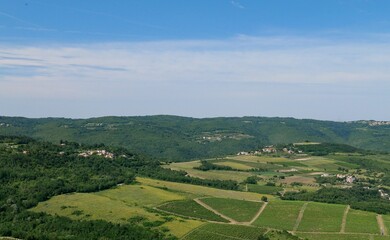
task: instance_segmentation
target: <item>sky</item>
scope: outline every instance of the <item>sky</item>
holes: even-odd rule
[[[390,0],[199,0],[195,1],[169,0],[0,0],[0,115],[5,116],[83,118],[105,116],[128,116],[166,114],[192,117],[243,116],[273,116],[343,121],[367,119],[390,120],[390,13]]]

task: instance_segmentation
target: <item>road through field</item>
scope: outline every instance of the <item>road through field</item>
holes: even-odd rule
[[[380,228],[380,234],[386,236],[388,235],[387,229],[385,225],[383,220],[382,215],[377,215],[377,221]]]
[[[235,220],[219,212],[208,205],[200,200],[199,198],[196,198],[193,200],[205,208],[211,211],[217,215],[218,215],[223,218],[227,220],[232,224],[237,224],[239,223]]]
[[[268,203],[269,202],[264,202],[264,203],[256,214],[253,218],[249,223],[249,225],[253,224],[258,217],[259,217],[266,207]]]
[[[308,204],[309,203],[305,203],[302,207],[300,211],[295,224],[293,230],[293,232],[296,232],[303,217],[304,212]]]
[[[345,229],[347,217],[348,213],[350,209],[350,207],[351,206],[347,205],[346,209],[345,209],[342,221],[340,233],[345,233]]]

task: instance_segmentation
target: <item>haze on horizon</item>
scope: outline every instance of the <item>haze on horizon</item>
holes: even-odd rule
[[[367,119],[390,120],[390,112],[387,105],[390,101],[390,2],[385,0],[333,0],[315,1],[303,0],[289,1],[285,0],[265,1],[236,0],[200,1],[159,0],[132,1],[77,0],[5,0],[0,2],[0,115],[5,116],[85,118],[110,115],[123,116],[168,114],[195,117],[234,116],[275,116],[343,121]]]

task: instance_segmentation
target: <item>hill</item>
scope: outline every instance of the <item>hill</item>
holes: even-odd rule
[[[209,118],[201,119],[173,116],[161,116],[127,117],[107,117],[84,119],[46,118],[34,119],[15,117],[0,117],[0,135],[22,135],[58,143],[60,140],[75,141],[82,143],[103,143],[107,145],[124,147],[134,152],[144,153],[151,156],[172,161],[182,161],[193,159],[221,156],[236,153],[240,151],[249,151],[268,144],[280,144],[305,141],[320,142],[341,143],[368,150],[383,151],[390,149],[390,125],[385,122],[370,121],[340,122],[287,118],[247,117],[235,118]]]

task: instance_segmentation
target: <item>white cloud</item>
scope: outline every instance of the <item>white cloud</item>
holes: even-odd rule
[[[171,84],[174,90],[176,83],[201,84],[214,83],[218,85],[233,83],[325,84],[388,83],[390,79],[390,48],[387,41],[357,42],[350,40],[335,41],[337,40],[284,37],[268,37],[260,38],[240,36],[236,38],[223,40],[197,40],[115,43],[105,43],[85,45],[52,45],[20,46],[6,45],[0,46],[0,95],[5,96],[28,96],[40,98],[73,98],[96,97],[106,95],[126,94],[126,90],[131,90],[133,86],[145,83]]]

